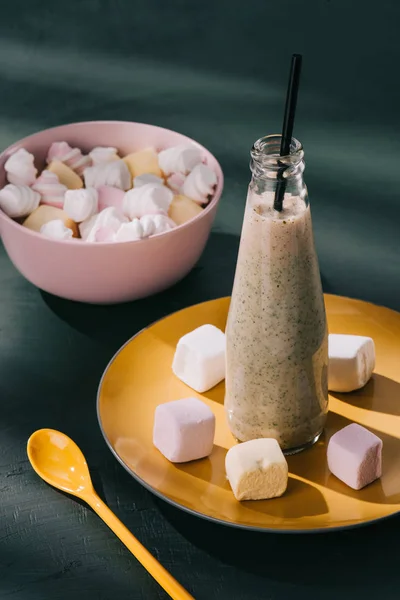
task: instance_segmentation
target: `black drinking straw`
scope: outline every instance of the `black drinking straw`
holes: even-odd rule
[[[281,139],[280,156],[286,156],[290,154],[290,148],[294,124],[297,101],[302,60],[301,54],[293,54],[292,57],[290,73],[287,91],[285,109]],[[286,166],[279,169],[277,176],[277,183],[274,202],[274,210],[281,212],[286,185],[286,181],[283,177]]]

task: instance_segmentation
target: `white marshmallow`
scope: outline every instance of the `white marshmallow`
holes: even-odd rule
[[[328,390],[338,392],[350,392],[361,388],[367,383],[371,376],[375,367],[375,347],[372,338],[362,336],[339,334],[330,334],[328,344],[329,354],[328,377]]]
[[[280,496],[286,491],[288,479],[288,467],[287,462],[276,440],[271,438],[260,438],[235,445],[227,452],[225,462],[226,473],[236,500],[256,500],[267,499]]]
[[[79,223],[86,220],[98,212],[98,191],[94,188],[81,188],[83,189],[68,190],[65,194],[63,208],[70,218],[76,222]]]
[[[7,173],[7,178],[10,183],[17,185],[24,185],[28,186],[32,185],[35,181],[37,173],[37,170],[34,165],[34,156],[23,148],[21,148],[11,155],[5,163],[4,168]]]
[[[60,142],[54,142],[50,147],[46,161],[50,164],[52,161],[57,160],[62,162],[74,171],[80,176],[81,176],[85,169],[91,165],[92,161],[91,157],[87,155],[83,155],[79,148],[72,148],[67,142],[64,141]]]
[[[198,164],[202,162],[203,158],[202,151],[196,146],[188,144],[181,144],[161,151],[158,155],[159,166],[165,175],[169,175],[173,173],[178,173],[187,174]]]
[[[83,240],[89,242],[94,242],[98,241],[97,236],[100,230],[109,230],[115,233],[118,231],[122,223],[129,222],[115,207],[109,207],[82,222],[79,226],[80,233]]]
[[[215,173],[211,168],[204,164],[197,164],[185,180],[182,187],[183,194],[197,202],[199,204],[206,204],[209,196],[213,194],[217,181],[217,177]]]
[[[155,217],[159,215],[146,215],[140,218],[140,222],[142,229],[142,237],[146,238],[156,233],[156,228]]]
[[[60,219],[58,219],[49,221],[43,225],[40,229],[40,233],[47,237],[51,239],[60,240],[72,239],[73,231],[65,226],[64,222]]]
[[[153,434],[153,444],[170,462],[181,463],[203,458],[212,453],[215,431],[215,416],[209,407],[197,398],[187,398],[162,404],[156,407]]]
[[[123,242],[140,240],[144,237],[143,232],[143,228],[139,219],[134,219],[132,222],[123,223],[115,234],[114,239],[116,241]]]
[[[173,361],[172,369],[175,375],[187,385],[200,393],[202,393],[212,388],[225,378],[225,353],[226,343],[225,334],[215,326],[207,324],[196,329],[182,337],[178,342]]]
[[[132,219],[141,217],[150,214],[167,214],[173,198],[173,193],[168,187],[152,184],[147,184],[140,187],[134,188],[125,193],[123,204],[123,210],[125,215]]]
[[[109,162],[117,160],[120,158],[117,153],[117,149],[113,147],[103,147],[99,146],[92,149],[92,151],[88,153],[90,157],[94,166],[105,162]]]
[[[30,214],[39,206],[40,198],[40,194],[29,187],[24,185],[19,185],[9,184],[0,190],[0,209],[7,215],[12,218],[24,217]]]
[[[147,184],[158,185],[164,185],[164,183],[163,179],[151,173],[147,173],[145,174],[139,175],[133,178],[133,186],[137,188],[143,186]]]
[[[41,203],[56,207],[57,208],[62,208],[64,204],[64,197],[68,188],[59,181],[57,174],[45,169],[36,180],[32,187],[32,189],[39,193],[41,197]]]
[[[104,185],[116,187],[125,191],[131,187],[131,176],[127,166],[123,160],[119,159],[108,162],[104,162],[85,169],[83,174],[86,187],[92,187],[97,188]]]
[[[155,215],[146,215],[141,217],[140,221],[143,227],[144,237],[152,235],[160,234],[171,230],[176,227],[176,223],[166,215],[159,214]]]

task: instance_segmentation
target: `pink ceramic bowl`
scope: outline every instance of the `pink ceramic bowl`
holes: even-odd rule
[[[218,185],[213,199],[204,211],[192,220],[168,232],[140,241],[112,243],[87,243],[75,240],[61,241],[49,239],[20,225],[8,217],[0,209],[0,232],[4,246],[12,262],[22,275],[39,288],[63,298],[90,303],[117,303],[142,298],[163,290],[174,284],[188,274],[201,256],[209,235],[223,187],[223,175],[220,165],[210,152],[189,138],[173,131],[141,123],[113,121],[99,121],[70,124],[45,130],[25,138],[7,149],[0,156],[0,188],[7,184],[4,165],[9,155],[22,146],[34,155],[36,167],[43,169],[48,148],[53,141],[64,141],[87,152],[99,145],[117,147],[122,155],[150,146],[166,147],[185,142],[192,142],[202,148],[208,163],[218,174]]]

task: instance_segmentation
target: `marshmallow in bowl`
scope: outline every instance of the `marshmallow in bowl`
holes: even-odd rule
[[[34,156],[23,148],[21,148],[10,156],[5,163],[4,168],[7,174],[7,178],[10,183],[17,185],[24,185],[29,186],[33,184],[36,178],[37,170],[34,165]]]
[[[120,211],[114,207],[108,207],[99,213],[94,215],[80,224],[79,229],[81,236],[84,241],[90,242],[101,241],[97,239],[99,231],[104,229],[117,233],[121,225],[121,224],[129,222]]]
[[[40,233],[47,237],[51,239],[60,240],[72,239],[73,235],[73,230],[65,226],[64,221],[60,219],[56,219],[48,222],[43,225],[40,229]]]
[[[63,208],[65,194],[68,188],[64,185],[60,183],[58,176],[54,173],[45,169],[40,175],[32,186],[32,189],[39,193],[41,197],[41,203],[59,208]]]
[[[169,217],[178,225],[184,224],[195,217],[203,211],[202,207],[193,200],[183,195],[176,195],[173,199],[168,212]]]
[[[142,216],[140,219],[135,218],[130,222],[122,224],[114,236],[114,241],[132,241],[142,239],[168,231],[174,228],[176,225],[172,220],[165,215],[158,214],[156,215],[151,214]]]
[[[185,176],[179,173],[174,173],[168,177],[167,180],[167,185],[178,195],[181,191],[186,178]]]
[[[97,188],[106,185],[116,187],[127,191],[131,186],[131,176],[127,166],[123,160],[117,160],[96,165],[85,169],[84,174],[85,186]]]
[[[182,189],[183,194],[201,205],[207,203],[209,197],[213,194],[217,181],[217,177],[215,173],[211,168],[204,164],[197,164],[186,178],[183,184]]]
[[[154,235],[166,232],[176,227],[176,224],[168,216],[161,214],[149,214],[141,217],[140,222],[143,229],[143,237],[145,238]]]
[[[94,188],[84,188],[86,189],[72,190],[67,190],[65,194],[63,207],[68,216],[76,222],[79,223],[89,218],[98,212],[98,191]]]
[[[68,216],[63,210],[49,205],[40,205],[26,218],[22,225],[35,232],[40,232],[43,225],[53,220],[62,220],[65,226],[73,231],[73,238],[79,238],[79,232],[77,224],[71,219]]]
[[[94,238],[96,238],[92,241],[99,242],[114,242],[115,240],[115,230],[109,227],[101,227],[95,231]]]
[[[12,218],[17,218],[27,216],[39,206],[40,198],[40,194],[27,186],[23,185],[7,184],[0,192],[0,209],[7,215]]]
[[[146,148],[146,149],[131,153],[124,157],[123,159],[130,171],[132,178],[145,174],[153,174],[158,177],[162,177],[162,173],[158,161],[158,156],[154,149],[155,148]]]
[[[100,146],[93,148],[89,154],[90,157],[94,166],[105,162],[109,162],[121,159],[119,158],[116,147],[103,147]]]
[[[123,213],[131,219],[139,218],[145,215],[152,214],[167,214],[173,198],[173,192],[165,186],[151,184],[147,184],[140,187],[131,189],[125,194],[123,202]]]
[[[136,187],[141,187],[147,184],[160,185],[164,185],[164,180],[160,177],[151,173],[147,173],[134,177],[133,182],[133,186]]]
[[[154,229],[153,233],[148,235],[154,235],[163,233],[171,230],[176,227],[176,223],[172,219],[165,215],[158,214],[156,215],[147,215],[141,218],[141,222],[144,229],[146,231],[144,223],[145,219],[152,218]]]
[[[144,237],[143,233],[143,228],[139,219],[135,218],[131,222],[123,223],[115,234],[114,241],[119,242],[123,242],[140,240]]]
[[[202,162],[203,156],[200,149],[193,145],[181,144],[167,149],[160,152],[158,156],[158,159],[161,169],[165,175],[170,175],[173,173],[177,173],[186,174],[193,170],[195,166]]]
[[[125,193],[122,189],[110,186],[101,186],[96,188],[98,193],[98,208],[99,212],[106,208],[113,206],[119,210],[119,211],[123,212],[123,201]]]
[[[73,148],[65,141],[51,143],[46,160],[50,164],[53,160],[59,160],[69,167],[79,175],[82,175],[84,170],[92,164],[91,156],[83,155],[79,148]]]
[[[48,166],[47,170],[57,175],[60,182],[64,185],[69,189],[79,189],[83,187],[83,182],[80,176],[68,166],[61,161],[57,160],[53,160]]]

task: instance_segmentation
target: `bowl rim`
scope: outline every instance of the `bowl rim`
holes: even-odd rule
[[[10,226],[24,231],[25,234],[36,237],[51,243],[63,244],[76,246],[78,241],[82,247],[97,247],[112,246],[124,244],[133,244],[149,242],[150,240],[171,234],[177,230],[189,227],[194,223],[202,218],[216,206],[221,198],[224,186],[224,176],[222,168],[218,160],[213,153],[204,146],[192,138],[178,131],[152,124],[133,121],[107,120],[93,120],[91,121],[81,121],[63,124],[40,130],[17,141],[0,152],[0,159],[18,149],[25,143],[40,134],[53,131],[57,129],[85,125],[138,125],[160,130],[166,132],[180,135],[184,138],[212,156],[216,163],[217,168],[218,182],[213,197],[203,211],[188,221],[169,230],[143,239],[117,242],[112,241],[106,242],[87,242],[78,238],[62,240],[47,238],[38,232],[25,228],[19,223],[7,215],[0,208],[0,225],[2,220],[8,222]],[[1,164],[0,169],[5,168]],[[1,227],[0,229],[0,240],[1,238]]]

